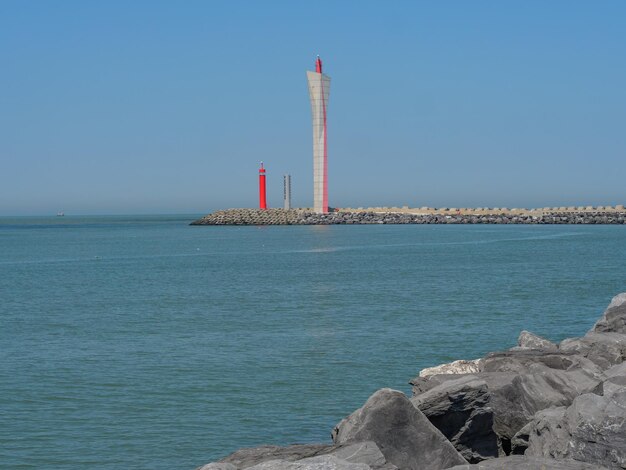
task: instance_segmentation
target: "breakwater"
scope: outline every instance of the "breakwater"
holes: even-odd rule
[[[618,208],[586,209],[529,210],[523,209],[438,209],[428,209],[420,210],[400,209],[396,210],[382,209],[373,210],[365,209],[336,210],[322,215],[306,209],[269,209],[265,210],[253,209],[230,209],[217,211],[191,223],[191,225],[327,225],[350,224],[622,224],[626,223],[626,210],[619,205]]]
[[[495,352],[478,359],[457,361],[421,370],[410,383],[413,387],[412,397],[388,388],[378,390],[358,409],[335,425],[331,432],[332,444],[291,445],[286,447],[270,446],[242,449],[218,461],[203,466],[198,470],[331,470],[479,470],[496,469],[519,470],[541,469],[562,470],[626,469],[626,292],[614,297],[602,316],[583,337],[571,338],[555,343],[527,331],[522,331],[515,346],[505,351]]]

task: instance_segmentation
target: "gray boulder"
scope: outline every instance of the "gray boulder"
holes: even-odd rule
[[[520,334],[518,338],[518,346],[522,348],[534,349],[543,350],[556,350],[558,346],[550,341],[532,333],[525,330],[523,330]]]
[[[503,442],[503,451],[508,454],[511,450],[508,441],[531,420],[537,411],[556,406],[568,406],[579,394],[592,392],[600,383],[599,379],[580,369],[568,371],[556,370],[545,368],[534,373],[515,375],[509,383],[504,382],[498,387],[489,387],[492,391],[490,404],[494,412],[494,429]]]
[[[626,334],[611,332],[601,333],[592,331],[588,333],[583,337],[565,339],[560,343],[559,348],[563,353],[572,353],[580,355],[595,363],[601,369],[607,369],[613,365],[621,363],[626,357]]]
[[[337,444],[351,443],[357,441],[374,441],[385,457],[386,461],[404,470],[415,469],[433,470],[446,468],[466,462],[450,443],[409,400],[403,393],[389,389],[381,389],[373,394],[364,405],[339,423],[332,432],[333,441]]]
[[[528,448],[525,455],[558,458],[569,458],[608,468],[626,468],[626,388],[622,387],[608,387],[609,392],[602,396],[590,393],[577,397],[569,407],[556,408],[538,413],[533,420],[529,433]]]
[[[621,293],[614,297],[604,313],[591,330],[593,332],[613,332],[626,334],[626,293]]]
[[[498,456],[498,438],[493,429],[493,412],[489,405],[490,396],[487,384],[484,380],[473,375],[462,375],[453,380],[446,381],[430,390],[412,398],[411,402],[441,431],[468,462],[473,463]]]
[[[510,441],[517,432],[529,422],[537,411],[556,406],[568,406],[580,394],[592,392],[601,382],[604,377],[601,370],[591,361],[581,356],[570,353],[530,350],[519,350],[489,354],[483,361],[483,372],[479,376],[484,377],[487,382],[491,396],[490,405],[494,414],[494,429],[502,441],[503,451],[507,454],[511,452]]]
[[[562,460],[535,457],[515,456],[503,457],[486,461],[473,465],[461,465],[449,468],[449,470],[608,470],[603,467],[575,461],[570,459]]]

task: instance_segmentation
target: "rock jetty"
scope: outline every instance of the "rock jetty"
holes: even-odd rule
[[[422,370],[410,383],[413,387],[412,398],[392,389],[383,389],[374,393],[363,406],[339,422],[331,432],[332,444],[303,444],[284,447],[266,446],[240,450],[216,462],[202,466],[198,470],[323,470],[438,470],[442,469],[571,470],[626,469],[626,309],[626,292],[615,297],[593,328],[582,337],[566,339],[557,344],[526,331],[521,332],[517,345],[505,351],[491,353],[480,359],[462,360]]]
[[[322,215],[306,209],[269,209],[265,210],[255,209],[231,209],[217,211],[191,223],[191,225],[326,225],[349,224],[622,224],[626,223],[626,211],[611,208],[611,210],[571,211],[513,210],[503,209],[491,210],[483,209],[469,210],[445,209],[439,210],[429,209],[422,212],[379,210],[336,210]]]

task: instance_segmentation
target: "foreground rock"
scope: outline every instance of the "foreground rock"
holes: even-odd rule
[[[286,447],[267,446],[241,450],[217,462],[205,466],[202,470],[281,469],[289,470],[350,469],[504,469],[508,470],[549,469],[559,470],[626,469],[626,318],[626,293],[615,297],[602,316],[584,337],[566,339],[557,345],[530,332],[522,332],[515,347],[471,361],[458,361],[422,370],[412,381],[413,396],[410,400],[400,392],[384,388],[373,394],[362,407],[340,422],[332,431],[333,444],[298,445]]]
[[[467,462],[450,443],[409,400],[403,393],[389,389],[382,389],[372,395],[362,407],[340,422],[332,432],[333,441],[338,444],[356,441],[370,440],[376,443],[388,462],[402,469],[444,469],[454,465]]]

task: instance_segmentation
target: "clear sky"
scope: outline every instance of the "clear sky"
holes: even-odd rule
[[[282,173],[291,172],[295,206],[312,205],[312,135],[305,71],[312,68],[319,53],[332,80],[329,110],[329,196],[331,206],[403,205],[516,207],[626,204],[626,2],[622,1],[314,1],[42,1],[0,0],[0,215],[65,213],[199,213],[226,207],[254,207],[257,203],[257,167],[262,159],[268,170],[268,204],[282,206]]]

